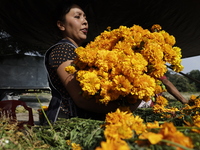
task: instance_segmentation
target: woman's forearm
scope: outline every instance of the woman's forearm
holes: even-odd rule
[[[161,80],[166,87],[167,91],[178,100],[183,103],[188,103],[188,102],[181,94],[175,86],[167,79],[163,79]]]

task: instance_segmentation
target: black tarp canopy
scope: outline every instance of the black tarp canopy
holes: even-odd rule
[[[176,40],[176,46],[179,46],[182,50],[183,58],[200,55],[200,0],[122,0],[73,0],[84,6],[89,24],[89,30],[87,42],[92,40],[109,26],[113,29],[123,25],[129,27],[135,24],[148,29],[154,24],[160,24],[164,30],[170,34],[175,36]],[[32,45],[37,45],[39,52],[45,52],[47,48],[57,41],[58,37],[56,33],[52,19],[56,5],[61,0],[0,0],[0,28],[8,33],[18,41]],[[1,47],[0,51],[3,51]]]

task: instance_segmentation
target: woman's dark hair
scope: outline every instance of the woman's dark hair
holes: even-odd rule
[[[57,23],[58,20],[63,21],[64,21],[64,16],[69,12],[73,5],[79,5],[77,6],[81,7],[81,5],[71,0],[61,0],[61,2],[59,3],[57,8],[55,12],[55,18]]]
[[[74,3],[71,2],[73,1],[67,0],[62,0],[58,5],[55,11],[55,19],[56,23],[58,20],[63,21],[64,21],[64,16],[69,12],[72,7]]]

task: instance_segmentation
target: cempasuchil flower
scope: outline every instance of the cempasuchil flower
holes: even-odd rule
[[[177,130],[175,126],[174,126],[172,122],[168,123],[164,123],[161,127],[161,129],[159,133],[160,134],[164,135],[163,136],[163,139],[169,140],[171,141],[179,144],[189,148],[193,148],[193,144],[191,139],[183,134],[183,133]],[[177,149],[182,149],[178,147],[177,147]]]
[[[153,96],[154,96],[155,87],[156,87],[155,79],[145,74],[143,75],[142,75],[135,77],[134,82],[133,80],[133,85],[134,85],[131,92],[132,95],[135,95],[139,98],[137,99],[142,99],[146,96],[150,97]]]
[[[107,140],[108,139],[114,140],[125,139],[129,139],[133,137],[134,133],[132,129],[125,124],[120,123],[116,123],[118,124],[107,125],[105,131],[104,129],[104,134]]]
[[[90,95],[95,95],[100,88],[100,81],[101,81],[98,77],[95,71],[82,71],[77,73],[77,78],[79,81],[82,88],[84,92],[88,93]]]
[[[151,144],[156,144],[162,140],[163,139],[163,135],[162,134],[158,134],[151,132],[146,132],[142,133],[139,137],[139,139],[148,139]]]
[[[144,120],[138,116],[134,116],[132,113],[128,112],[124,112],[119,110],[121,109],[117,109],[116,111],[112,113],[108,113],[106,116],[106,127],[109,126],[119,124],[124,127],[129,128],[132,130],[135,130],[136,133],[139,134],[145,131],[146,131],[146,125],[144,124]]]
[[[74,66],[67,66],[69,67],[65,67],[65,71],[71,73],[69,74],[73,74],[77,71]]]
[[[107,141],[102,141],[101,143],[101,147],[98,147],[94,150],[130,150],[130,147],[129,146],[125,141],[121,140],[113,140],[115,141],[109,140],[105,140]]]
[[[157,96],[156,99],[156,103],[160,105],[164,106],[168,105],[168,101],[165,97],[161,96]]]

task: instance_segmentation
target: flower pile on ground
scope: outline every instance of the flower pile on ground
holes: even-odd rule
[[[161,30],[161,26],[155,24],[152,28],[152,32],[137,25],[133,25],[132,27],[121,26],[117,29],[105,31],[95,38],[95,40],[87,44],[85,48],[79,46],[75,51],[78,57],[74,62],[73,66],[66,67],[65,70],[71,73],[77,72],[77,80],[79,81],[83,91],[83,95],[88,97],[92,96],[96,98],[97,102],[100,102],[106,104],[110,101],[122,99],[126,99],[128,102],[133,103],[139,99],[147,101],[152,97],[159,92],[158,87],[160,84],[157,79],[163,76],[167,70],[166,63],[170,63],[175,72],[179,72],[184,68],[181,64],[181,49],[174,46],[175,42],[174,36],[170,35],[165,31]]]

